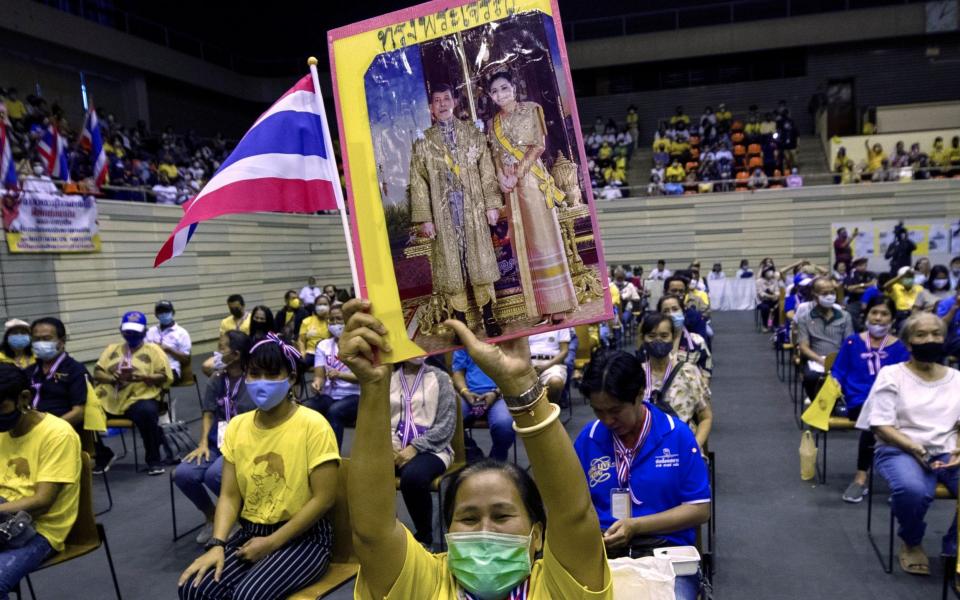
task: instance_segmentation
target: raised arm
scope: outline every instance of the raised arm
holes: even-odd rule
[[[347,323],[340,345],[340,357],[359,379],[361,388],[350,467],[347,479],[347,491],[355,547],[366,584],[373,597],[381,598],[387,595],[399,576],[405,560],[407,539],[403,528],[396,517],[396,499],[394,460],[391,433],[389,393],[391,366],[379,364],[375,357],[380,348],[389,350],[385,328],[369,314],[370,302],[352,300],[343,307]]]
[[[560,422],[555,419],[549,426],[533,434],[521,435],[540,491],[546,507],[550,524],[549,544],[552,552],[559,562],[580,584],[593,591],[602,590],[606,584],[606,561],[598,518],[592,504],[583,472],[569,437]],[[454,329],[474,360],[494,381],[506,396],[520,396],[539,381],[530,361],[528,341],[524,338],[507,341],[495,346],[480,342],[466,326],[458,321],[446,321],[446,325]],[[513,416],[516,426],[521,429],[536,426],[551,417],[553,410],[543,393],[531,411]]]

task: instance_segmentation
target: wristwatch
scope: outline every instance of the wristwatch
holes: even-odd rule
[[[534,385],[520,395],[516,396],[503,395],[503,399],[510,412],[516,414],[531,411],[545,389],[538,379]]]
[[[211,537],[204,547],[207,551],[215,547],[226,547],[227,542],[219,538]]]

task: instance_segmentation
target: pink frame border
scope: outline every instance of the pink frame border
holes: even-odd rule
[[[347,188],[347,202],[352,216],[356,213],[349,167],[349,160],[340,107],[340,97],[333,44],[336,40],[406,21],[421,16],[466,4],[466,0],[433,0],[327,31],[327,36],[332,88],[333,89],[345,183]],[[575,133],[582,181],[590,182],[579,116],[561,19],[557,0],[550,0],[551,10],[567,85],[569,97],[574,99],[570,107]],[[596,248],[598,264],[602,266],[600,277],[604,291],[604,321],[613,317],[612,299],[608,289],[609,285],[607,269],[593,191],[589,184],[585,188],[592,225],[597,238]],[[359,237],[359,233],[356,218],[349,218],[355,256],[357,260],[358,279],[361,289],[357,291],[358,297],[365,297],[367,288]],[[527,330],[527,335],[556,330],[555,324]],[[495,338],[492,342],[508,338]]]

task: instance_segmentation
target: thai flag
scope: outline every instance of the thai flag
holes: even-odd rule
[[[54,125],[50,124],[46,129],[40,139],[37,149],[39,154],[44,160],[46,170],[52,178],[66,181],[70,180],[65,140]]]
[[[17,187],[18,180],[15,163],[13,159],[12,149],[9,137],[9,132],[4,124],[0,121],[0,179],[5,187]]]
[[[339,178],[321,99],[315,93],[311,77],[307,74],[259,117],[234,150],[195,198],[184,205],[184,214],[176,228],[156,256],[155,267],[182,253],[193,234],[198,222],[227,214],[261,211],[307,213],[338,208],[337,197]]]
[[[107,183],[108,167],[108,163],[98,119],[92,103],[85,119],[79,142],[82,147],[88,151],[93,159],[93,177],[98,188]]]

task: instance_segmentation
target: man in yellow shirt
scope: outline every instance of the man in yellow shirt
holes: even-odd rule
[[[221,337],[229,331],[238,330],[249,335],[251,314],[245,311],[245,302],[243,298],[240,294],[232,294],[227,299],[227,306],[230,314],[221,321],[219,328],[219,333]]]
[[[930,164],[935,167],[946,167],[950,165],[950,151],[945,148],[943,138],[939,136],[936,137],[933,145],[933,149],[930,154]]]
[[[17,90],[14,88],[7,88],[5,104],[7,110],[7,114],[12,121],[20,121],[25,118],[27,113],[26,108],[23,102],[17,98]]]
[[[94,372],[94,379],[99,384],[97,393],[107,413],[133,421],[141,435],[144,447],[148,475],[161,475],[164,471],[159,454],[160,438],[159,423],[160,397],[164,389],[173,383],[173,374],[164,350],[156,344],[145,343],[146,329],[146,317],[142,312],[132,311],[125,314],[121,322],[120,331],[124,341],[108,345],[97,361]],[[105,449],[106,456],[111,458],[112,452],[100,443],[98,450],[98,462],[100,462],[101,449]]]
[[[0,523],[13,519],[27,521],[32,520],[32,528],[22,535],[15,547],[11,544],[0,544],[0,597],[5,598],[16,589],[21,578],[33,571],[51,554],[63,550],[65,540],[77,517],[81,469],[80,439],[70,424],[54,416],[31,409],[32,389],[24,372],[9,364],[1,364],[0,369],[0,496]]]
[[[682,183],[686,176],[686,173],[683,167],[680,163],[679,159],[674,159],[671,164],[667,168],[665,172],[665,180],[669,183]]]
[[[917,298],[923,290],[923,286],[915,283],[914,276],[914,272],[909,266],[903,266],[898,271],[898,275],[887,282],[884,286],[884,291],[894,300],[897,311],[896,319],[898,324],[907,317],[912,311]]]

